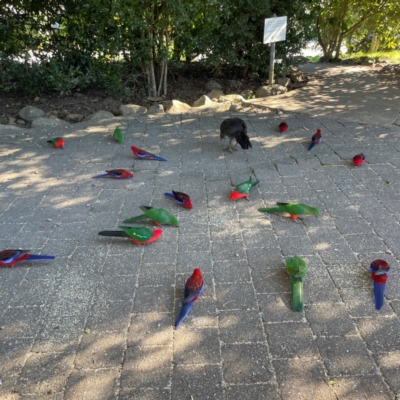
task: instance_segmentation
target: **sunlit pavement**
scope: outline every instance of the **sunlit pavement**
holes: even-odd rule
[[[28,262],[0,270],[0,399],[228,399],[393,399],[400,394],[400,276],[399,272],[400,128],[388,122],[386,126],[297,113],[285,114],[257,111],[237,114],[246,121],[253,149],[226,152],[227,142],[219,142],[219,124],[233,113],[119,118],[96,125],[77,124],[56,132],[45,129],[1,131],[0,247],[31,249],[32,254],[56,254],[55,261]],[[98,231],[118,229],[124,219],[140,214],[139,205],[165,207],[179,218],[179,228],[165,226],[162,238],[149,246],[136,246],[127,239],[100,237]],[[284,269],[285,258],[297,254],[308,262],[308,273],[305,279],[305,311],[292,312],[289,280]],[[195,267],[202,268],[206,288],[179,330],[173,330],[185,282]],[[369,263],[381,257],[391,265],[384,308],[379,312],[374,309]],[[306,217],[297,224],[285,215],[260,214],[257,208],[295,200],[320,208],[320,217]],[[229,202],[231,189],[253,175],[260,180],[247,201]],[[135,175],[132,180],[90,179],[108,168],[132,168]],[[189,194],[195,207],[190,211],[181,208],[163,195],[174,188]],[[129,148],[133,144],[166,158],[169,162],[135,161]],[[309,153],[306,149],[316,128],[322,129],[323,141]],[[60,134],[66,139],[65,149],[53,149],[45,140]],[[112,132],[117,124],[127,133],[124,145],[112,141]],[[367,164],[354,169],[350,159],[362,151],[367,155]],[[286,134],[279,133],[277,127],[282,118],[290,125]]]

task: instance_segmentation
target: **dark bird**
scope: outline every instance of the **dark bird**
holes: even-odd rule
[[[236,117],[224,120],[220,126],[220,140],[227,138],[229,139],[229,151],[232,151],[232,144],[234,149],[238,144],[245,150],[253,147],[252,146],[247,133],[247,127],[245,123],[242,119]]]

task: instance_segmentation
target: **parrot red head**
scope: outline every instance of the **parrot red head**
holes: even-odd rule
[[[378,260],[375,260],[371,263],[370,268],[371,272],[377,273],[379,274],[388,273],[390,269],[389,265],[386,261],[381,259],[376,259]]]
[[[245,193],[239,193],[239,192],[235,190],[235,191],[231,193],[230,198],[231,201],[237,200],[244,197],[248,197],[249,195]]]
[[[193,271],[192,276],[199,277],[203,278],[202,277],[202,274],[200,269],[199,268],[195,268]]]
[[[279,124],[279,129],[281,133],[285,132],[288,128],[288,126],[286,122],[284,121]]]
[[[322,134],[321,129],[317,129],[316,134],[318,136],[322,136]]]
[[[54,144],[55,148],[64,148],[65,143],[64,139],[61,138],[57,140]]]
[[[184,200],[184,203],[183,201],[182,206],[188,208],[186,209],[191,209],[193,208],[192,204],[190,200]]]

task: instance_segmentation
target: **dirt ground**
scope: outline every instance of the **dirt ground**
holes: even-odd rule
[[[20,109],[28,105],[40,108],[48,115],[53,115],[64,120],[68,114],[81,114],[85,116],[104,108],[103,101],[108,98],[118,99],[118,97],[104,90],[93,88],[82,90],[77,90],[67,95],[61,96],[57,93],[43,93],[35,98],[28,96],[22,92],[0,92],[0,124],[24,124],[17,116]],[[208,80],[213,79],[220,83],[225,94],[237,94],[249,89],[254,90],[268,81],[261,79],[243,79],[235,77],[218,76],[212,71],[196,68],[182,68],[177,71],[171,71],[168,77],[168,94],[164,100],[176,99],[191,105],[194,101],[207,92],[205,86]],[[135,104],[148,107],[155,103],[150,101],[144,88],[142,87],[128,98],[123,99],[122,104]]]

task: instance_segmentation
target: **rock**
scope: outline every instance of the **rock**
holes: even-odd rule
[[[282,86],[287,87],[288,87],[291,82],[291,80],[289,78],[285,77],[279,77],[275,79],[275,83]]]
[[[300,82],[295,82],[290,84],[290,89],[296,89],[304,86],[304,83]]]
[[[205,90],[207,91],[218,90],[222,90],[222,88],[220,84],[214,80],[210,80],[206,83]]]
[[[66,120],[72,122],[81,122],[83,120],[84,116],[85,115],[79,114],[69,114],[66,116]]]
[[[254,98],[254,92],[250,89],[249,89],[242,91],[241,94],[242,97],[247,100]]]
[[[239,81],[235,80],[229,80],[228,82],[229,86],[234,87],[232,88],[240,89],[243,85],[243,83]]]
[[[213,89],[215,90],[210,90],[212,91],[207,94],[207,97],[211,99],[215,99],[219,100],[220,97],[223,96],[223,92],[220,90]]]
[[[68,125],[68,123],[53,116],[52,118],[45,118],[43,117],[35,119],[31,124],[32,128],[41,127],[47,127],[45,126],[52,127],[63,127],[67,125]]]
[[[303,73],[297,68],[298,67],[290,66],[287,74],[289,78],[290,78],[292,82],[302,82],[303,80]]]
[[[198,107],[206,105],[212,104],[213,102],[208,96],[204,95],[197,100],[193,103],[193,107]]]
[[[102,120],[104,120],[109,119],[114,117],[114,114],[110,112],[102,110],[101,110],[89,115],[84,119],[85,121],[98,122]]]
[[[227,95],[221,96],[219,100],[220,102],[225,101],[230,101],[234,103],[239,103],[245,101],[245,100],[241,95],[233,94],[229,94],[231,95]]]
[[[37,95],[34,99],[34,102],[39,102],[40,99]]]
[[[232,103],[229,109],[231,111],[235,112],[239,111],[242,107],[242,104],[240,103],[236,104]]]
[[[36,119],[44,116],[45,115],[44,111],[33,106],[27,106],[25,107],[19,111],[18,116],[25,121],[29,123],[31,123]]]
[[[165,106],[165,112],[172,113],[181,113],[187,111],[191,109],[191,106],[185,103],[181,102],[177,100],[172,100],[168,102],[167,102]]]
[[[100,108],[103,110],[109,111],[110,112],[117,116],[117,115],[121,115],[120,112],[120,107],[122,104],[120,101],[116,100],[111,97],[107,97],[107,98],[103,100],[100,104]]]
[[[263,97],[267,97],[272,95],[276,95],[284,93],[287,91],[286,87],[276,84],[271,85],[273,86],[263,86],[258,88],[255,94],[255,97],[258,98]]]
[[[247,77],[250,79],[258,79],[260,78],[258,73],[256,72],[250,71],[249,73],[248,71]]]
[[[16,124],[21,125],[25,125],[26,123],[24,120],[20,119],[16,119],[15,122]]]
[[[84,98],[85,96],[83,94],[76,92],[73,94],[73,97],[78,98]]]
[[[125,105],[121,105],[119,109],[120,115],[126,116],[124,115],[141,114],[146,114],[148,110],[147,109],[146,107],[132,104],[129,104]]]
[[[154,104],[148,108],[148,114],[160,114],[164,113],[164,106],[161,104]]]

